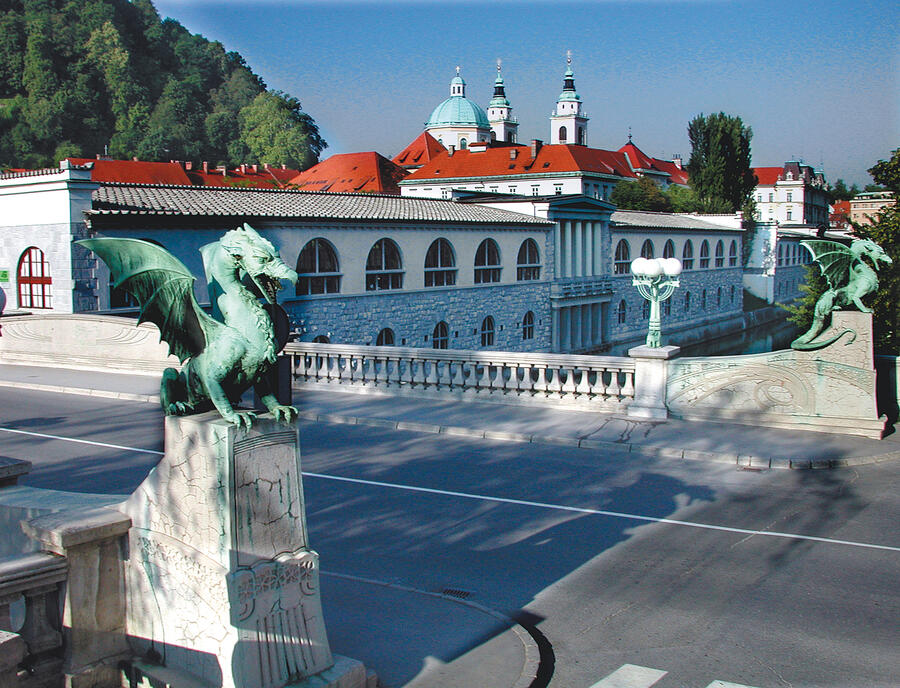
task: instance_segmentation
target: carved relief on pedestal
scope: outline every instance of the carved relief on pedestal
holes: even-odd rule
[[[232,597],[233,623],[238,629],[239,642],[235,652],[235,665],[240,668],[244,685],[274,688],[322,671],[333,663],[327,642],[318,591],[318,562],[316,553],[307,551],[295,557],[262,562],[248,568],[240,569],[229,576]]]

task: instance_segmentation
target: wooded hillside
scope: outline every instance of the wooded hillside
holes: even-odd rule
[[[149,161],[187,160],[236,165],[243,162],[266,163],[304,169],[315,163],[326,145],[311,117],[300,109],[300,101],[282,92],[268,91],[262,79],[251,71],[240,55],[189,31],[173,19],[162,20],[150,0],[0,0],[0,167],[39,167],[53,165],[65,157],[92,157],[101,152],[120,159],[135,157]]]

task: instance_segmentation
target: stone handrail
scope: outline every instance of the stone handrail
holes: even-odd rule
[[[506,403],[541,403],[551,399],[556,406],[560,404],[613,410],[625,408],[634,397],[634,361],[625,357],[567,355],[561,354],[366,346],[294,342],[286,344],[283,354],[290,357],[295,385],[328,385],[353,391],[371,390],[402,394],[406,391],[433,396],[452,395]]]
[[[65,557],[47,553],[34,553],[0,561],[0,685],[26,688],[48,685],[62,676],[63,656],[63,640],[59,610],[59,592],[67,577],[67,561]],[[14,629],[15,605],[24,604],[23,622]]]

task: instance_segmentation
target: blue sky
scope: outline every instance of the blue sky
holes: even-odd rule
[[[295,95],[318,123],[329,146],[324,155],[374,149],[390,158],[420,133],[432,109],[449,95],[449,81],[460,64],[469,96],[485,108],[492,93],[497,58],[502,58],[507,93],[519,122],[519,141],[550,138],[548,117],[561,90],[567,49],[572,51],[576,85],[589,118],[589,146],[614,150],[625,143],[630,126],[637,145],[654,157],[690,156],[686,125],[695,114],[721,111],[738,116],[753,129],[753,165],[778,165],[795,158],[824,168],[827,179],[869,184],[866,169],[900,145],[900,4],[886,0],[850,2],[683,0],[613,0],[590,2],[402,0],[391,2],[293,2],[286,0],[154,0],[161,15],[176,18],[189,29],[239,52],[270,87]]]

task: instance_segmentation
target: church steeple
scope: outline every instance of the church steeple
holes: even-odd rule
[[[491,127],[491,139],[497,141],[516,142],[518,123],[511,113],[512,108],[505,94],[505,84],[501,72],[501,62],[498,58],[497,65],[497,76],[495,80],[493,96],[488,106],[488,117]]]
[[[574,77],[572,66],[571,51],[567,51],[567,67],[565,72],[563,89],[557,101],[557,107],[551,115],[551,134],[550,139],[552,144],[570,144],[587,145],[587,124],[588,118],[583,114],[581,98],[575,90]]]

